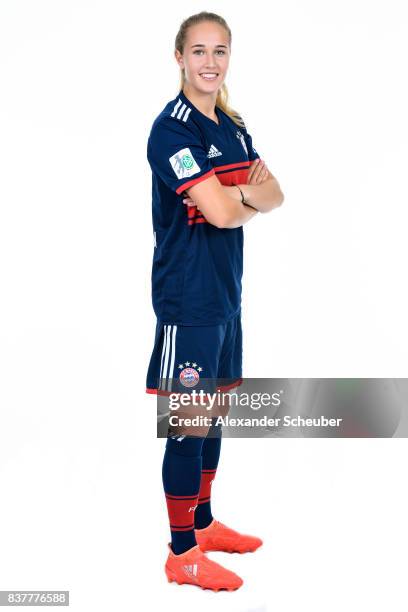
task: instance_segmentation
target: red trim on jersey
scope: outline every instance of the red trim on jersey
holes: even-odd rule
[[[188,225],[193,225],[197,223],[202,223],[207,222],[205,218],[201,212],[197,209],[197,206],[188,206],[187,214],[188,220]]]
[[[190,187],[209,177],[214,174],[215,174],[215,170],[213,167],[211,170],[199,177],[195,179],[188,181],[176,189],[176,193],[179,194]]]
[[[233,170],[237,168],[241,168],[241,170],[237,170],[234,172],[235,178],[241,179],[241,176],[246,181],[247,174],[246,173],[248,169],[252,162],[259,158],[258,157],[253,160],[246,160],[239,162],[217,166],[214,167],[209,171],[203,175],[195,179],[189,181],[180,186],[176,190],[176,192],[179,196],[183,191],[209,177],[214,174],[221,173],[226,170]],[[233,183],[228,182],[229,185]]]
[[[253,162],[249,161],[243,161],[230,164],[226,164],[221,166],[215,166],[213,170],[194,180],[190,181],[177,189],[177,193],[197,183],[213,174],[215,174],[222,185],[229,186],[240,184],[246,185],[248,181],[249,165]],[[191,226],[200,223],[208,223],[203,214],[199,211],[198,211],[196,206],[187,206],[187,223]]]
[[[155,388],[146,388],[146,393],[151,394],[153,394],[163,396],[168,396],[172,393],[171,391],[167,391]]]
[[[189,219],[196,217],[201,217],[204,215],[199,211],[198,211],[196,206],[188,206],[188,209],[187,214]]]
[[[251,162],[246,160],[245,161],[219,166],[215,166],[214,168],[216,172],[235,168],[240,167],[249,167],[249,166]]]
[[[206,219],[203,217],[196,217],[198,218],[191,219],[188,221],[188,225],[193,225],[199,223],[208,223]]]

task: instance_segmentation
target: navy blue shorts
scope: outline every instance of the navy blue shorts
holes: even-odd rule
[[[225,324],[209,326],[188,326],[165,324],[157,322],[154,346],[148,369],[146,384],[146,392],[155,393],[166,395],[172,392],[188,391],[190,389],[212,389],[216,388],[225,390],[236,386],[241,383],[242,371],[242,341],[241,312]]]

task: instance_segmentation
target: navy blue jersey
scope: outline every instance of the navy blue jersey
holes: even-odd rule
[[[241,304],[241,282],[243,266],[243,228],[218,228],[206,221],[204,216],[196,207],[183,204],[184,192],[187,188],[215,174],[223,185],[247,184],[249,164],[259,156],[246,129],[236,125],[228,115],[215,106],[218,124],[198,110],[181,90],[176,98],[169,102],[153,122],[147,145],[147,156],[152,172],[152,217],[155,242],[152,272],[152,296],[154,311],[159,322],[166,324],[191,325],[215,325],[227,322],[239,312]]]

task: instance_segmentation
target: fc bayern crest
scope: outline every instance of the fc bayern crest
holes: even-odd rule
[[[244,136],[239,129],[238,131],[237,129],[236,136],[239,139],[246,154],[248,155],[248,152]]]
[[[181,371],[179,375],[179,379],[182,385],[186,387],[193,387],[199,382],[200,376],[199,372],[201,372],[203,368],[199,367],[197,363],[184,362],[184,364],[180,364],[178,367]]]

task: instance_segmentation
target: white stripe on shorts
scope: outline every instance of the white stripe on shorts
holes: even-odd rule
[[[169,377],[167,389],[171,391],[174,365],[175,359],[175,353],[176,339],[177,325],[173,326],[172,336],[171,349],[171,356],[169,373]]]
[[[162,374],[163,383],[161,386],[162,389],[166,389],[166,381],[168,374],[167,375],[170,349],[170,338],[171,326],[167,324],[166,329],[165,339],[166,343],[166,348],[165,352],[163,369]]]
[[[166,339],[167,341],[166,330],[167,326],[165,324],[163,329],[164,329],[163,333],[164,335],[162,351],[161,358],[160,372],[159,379],[159,388],[161,388],[161,382],[163,370],[164,356],[166,348]]]

